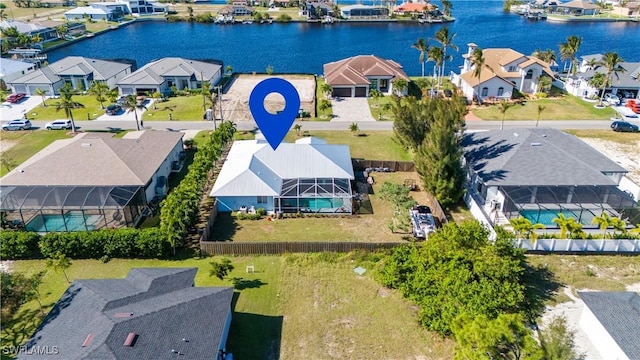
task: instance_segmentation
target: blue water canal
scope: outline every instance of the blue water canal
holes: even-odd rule
[[[260,25],[224,25],[189,23],[169,23],[161,21],[152,21],[132,24],[48,53],[50,62],[72,55],[102,58],[135,58],[139,67],[152,60],[168,56],[220,59],[239,72],[265,72],[266,67],[272,65],[275,72],[320,74],[325,63],[360,54],[373,54],[400,62],[409,75],[419,75],[421,71],[418,60],[419,52],[410,47],[418,37],[432,37],[442,24],[427,25],[398,23],[357,23],[328,25],[299,23]],[[457,20],[449,25],[450,31],[457,34],[454,43],[460,48],[452,63],[447,63],[447,73],[463,64],[459,53],[466,52],[466,43],[473,42],[482,47],[510,47],[528,55],[538,48],[550,48],[558,52],[558,45],[571,35],[582,36],[583,42],[578,55],[616,51],[627,61],[640,61],[640,23],[611,22],[607,23],[555,23],[548,21],[532,21],[502,11],[502,1],[454,1],[452,11]]]

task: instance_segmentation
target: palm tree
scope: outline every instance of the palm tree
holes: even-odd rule
[[[227,65],[225,69],[228,74],[231,74],[233,71],[233,67],[231,65]]]
[[[297,136],[300,136],[300,132],[302,127],[300,124],[296,124],[296,126],[295,124],[293,128],[295,131]]]
[[[600,63],[606,70],[606,80],[603,84],[600,99],[600,105],[602,105],[602,101],[604,96],[604,92],[607,85],[611,84],[613,80],[613,74],[619,79],[619,73],[624,73],[626,70],[620,64],[625,61],[615,52],[608,52],[604,54],[602,59]]]
[[[448,58],[446,53],[448,47],[454,51],[458,51],[458,47],[452,43],[457,35],[456,33],[449,34],[449,27],[444,27],[436,32],[435,36],[435,40],[442,45],[443,55],[443,61],[441,69],[440,68],[441,72],[440,77],[444,76],[445,72],[445,63]]]
[[[499,104],[498,105],[498,109],[499,111],[502,115],[502,120],[500,129],[502,130],[504,125],[504,121],[506,116],[506,111],[510,108],[514,106],[514,104],[509,102],[505,100],[501,100]]]
[[[478,83],[477,87],[478,89],[477,94],[478,102],[481,103],[480,93],[479,90],[481,82],[481,78],[482,72],[485,66],[485,60],[482,49],[478,46],[474,51],[472,57],[472,64],[474,68],[472,73],[473,77],[478,78]]]
[[[541,92],[548,94],[552,84],[552,79],[548,76],[540,76],[538,79],[538,91]]]
[[[452,3],[448,0],[441,0],[441,3],[443,8],[443,12],[446,16],[450,16],[451,15]]]
[[[569,231],[569,220],[573,220],[573,218],[567,218],[564,214],[560,213],[558,213],[557,217],[551,220],[559,226],[560,230],[560,238],[564,240],[567,236],[567,232]]]
[[[328,98],[331,96],[333,90],[331,85],[325,82],[323,82],[320,88],[320,89],[327,99]]]
[[[58,33],[58,37],[60,38],[64,38],[68,31],[68,27],[66,24],[62,24],[56,27],[56,32]]]
[[[445,54],[443,53],[443,49],[440,47],[434,47],[436,46],[429,48],[428,54],[428,58],[429,60],[434,62],[434,69],[433,76],[434,80],[438,81],[438,77],[437,73],[444,62],[445,60]]]
[[[31,37],[31,41],[33,44],[37,44],[41,42],[43,40],[40,34],[36,34],[32,36]]]
[[[47,91],[44,90],[39,87],[37,87],[34,92],[35,95],[41,96],[42,100],[42,107],[46,107],[46,99]]]
[[[586,61],[585,65],[591,70],[595,70],[600,64],[600,62],[594,57],[593,57]]]
[[[592,223],[598,225],[601,231],[602,230],[603,232],[603,239],[607,237],[606,236],[607,228],[612,225],[612,219],[607,212],[602,212],[602,214],[593,218]]]
[[[532,224],[530,220],[523,217],[508,220],[513,227],[517,237],[518,238],[532,239],[531,240],[533,244],[537,239],[538,235],[534,230],[543,229],[547,228],[542,224],[538,223]]]
[[[0,9],[0,21],[3,21],[8,19],[8,15],[5,10],[6,9]]]
[[[70,281],[66,271],[71,265],[71,262],[64,254],[59,253],[46,260],[45,266],[52,269],[57,272],[60,271],[63,273],[67,282],[70,283]]]
[[[618,217],[615,217],[611,218],[611,226],[613,227],[614,231],[618,231],[624,235],[627,231],[626,226],[627,226],[626,222]]]
[[[564,61],[571,60],[571,74],[575,75],[577,68],[577,64],[576,55],[582,42],[582,38],[575,35],[567,37],[567,41],[560,44],[560,49],[561,59]]]
[[[538,127],[538,125],[542,111],[544,111],[546,107],[544,105],[540,105],[540,103],[537,107],[537,116],[536,127]]]
[[[156,104],[157,100],[158,99],[162,97],[162,94],[157,91],[154,91],[151,95],[151,96],[153,100],[153,109],[156,110],[157,110]]]
[[[428,59],[429,46],[428,41],[428,39],[426,43],[423,38],[418,38],[416,43],[413,44],[412,47],[420,52],[419,58],[419,62],[421,65],[422,73],[422,77],[426,76],[425,75],[425,63]]]
[[[543,50],[537,49],[532,53],[532,56],[534,56],[547,63],[551,65],[552,64],[556,61],[556,56],[554,51],[550,49]]]
[[[354,122],[350,124],[349,129],[352,133],[355,136],[359,130],[359,127],[357,123],[355,122]]]
[[[607,82],[607,77],[605,73],[596,72],[593,76],[588,82],[589,85],[595,88],[597,88],[606,87],[608,80]]]
[[[82,104],[73,100],[73,95],[76,95],[76,90],[73,89],[70,83],[65,83],[64,86],[59,89],[60,96],[60,100],[56,104],[56,111],[64,110],[67,117],[71,122],[72,128],[72,132],[75,133],[76,129],[72,111],[74,109],[82,108],[86,107]]]
[[[89,88],[88,93],[91,95],[95,95],[97,100],[100,104],[101,109],[104,109],[104,103],[107,99],[106,95],[107,96],[110,90],[108,86],[105,82],[101,81],[94,81],[92,85]]]
[[[133,111],[135,119],[137,131],[141,130],[141,125],[139,122],[137,111],[138,108],[144,108],[144,106],[138,104],[137,100],[135,95],[127,95],[124,99],[123,106],[127,112]]]

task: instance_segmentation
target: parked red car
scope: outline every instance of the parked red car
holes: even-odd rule
[[[7,102],[12,103],[16,103],[22,99],[25,98],[26,94],[22,93],[16,93],[9,95],[6,99]]]

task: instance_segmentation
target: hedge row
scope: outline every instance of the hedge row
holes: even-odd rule
[[[9,259],[29,259],[46,257],[51,257],[58,253],[63,254],[70,258],[81,259],[93,258],[97,259],[106,256],[113,258],[161,258],[170,255],[171,250],[170,246],[164,239],[163,235],[159,229],[153,228],[140,230],[127,228],[119,229],[106,229],[87,232],[54,232],[41,235],[33,232],[11,231],[0,231],[0,249],[2,258]]]
[[[75,259],[108,257],[115,258],[160,258],[169,256],[173,248],[181,245],[181,241],[196,218],[198,207],[209,172],[221,154],[223,146],[232,139],[235,129],[233,123],[223,123],[199,148],[185,178],[167,197],[161,204],[160,227],[140,230],[131,228],[105,229],[88,232],[58,232],[41,235],[32,232],[16,231],[0,231],[0,258],[5,259],[29,259],[47,257],[60,253]]]

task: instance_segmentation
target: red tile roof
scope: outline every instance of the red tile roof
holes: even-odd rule
[[[339,85],[369,85],[370,81],[367,77],[378,76],[391,76],[394,78],[402,78],[409,82],[409,78],[404,71],[401,65],[392,60],[385,60],[373,55],[361,55],[330,63],[324,64],[324,71],[325,81],[332,86]]]

